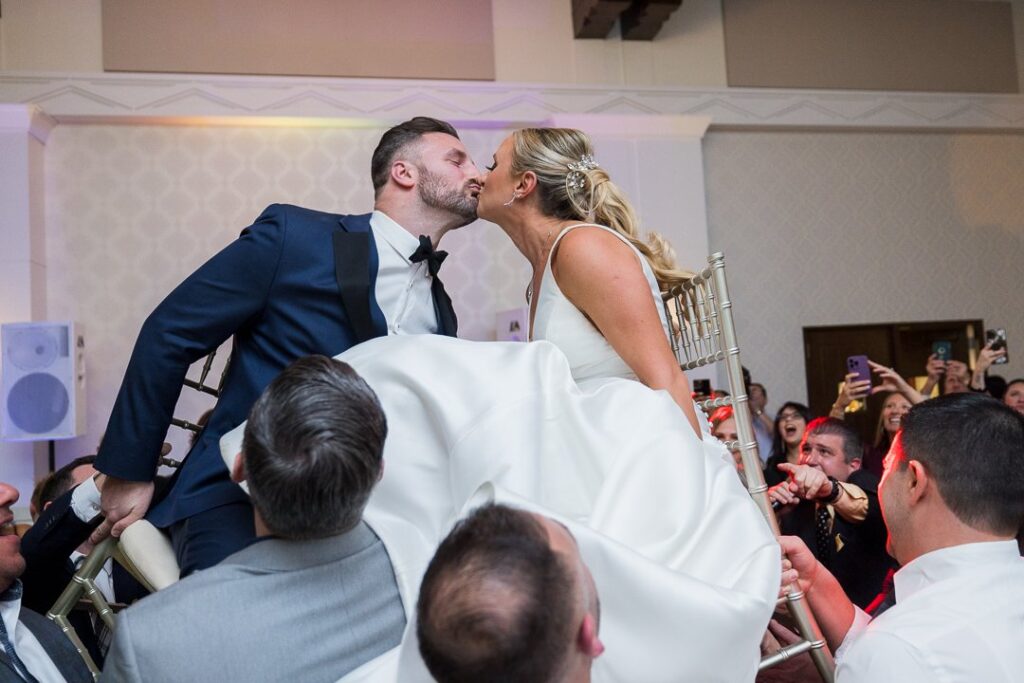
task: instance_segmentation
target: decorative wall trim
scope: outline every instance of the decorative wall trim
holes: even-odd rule
[[[42,143],[46,143],[50,133],[57,124],[56,120],[47,114],[38,106],[30,104],[7,104],[0,100],[0,132],[12,132],[27,133]]]
[[[0,72],[0,102],[36,105],[59,122],[291,125],[357,126],[389,124],[416,114],[431,114],[468,127],[499,127],[539,123],[557,114],[678,115],[710,117],[712,127],[771,129],[803,128],[854,129],[1024,131],[1024,95],[980,95],[716,88],[610,88],[479,82],[335,79],[143,74],[60,74]]]

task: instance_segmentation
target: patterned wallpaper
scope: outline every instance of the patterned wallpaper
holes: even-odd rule
[[[87,347],[89,435],[58,445],[58,463],[93,450],[101,435],[137,333],[144,318],[181,279],[231,240],[271,202],[292,203],[327,211],[361,213],[372,209],[369,160],[382,131],[374,129],[130,126],[75,125],[57,127],[46,146],[46,225],[48,318],[77,320],[85,325]],[[442,245],[452,253],[441,271],[459,315],[461,337],[493,340],[494,311],[522,305],[529,267],[497,226],[480,221],[446,237]],[[487,160],[507,133],[502,130],[467,130],[462,137],[476,160]],[[192,420],[212,403],[207,397],[185,390],[177,415]],[[187,434],[172,428],[173,457],[184,456]],[[224,351],[213,374],[218,377]]]
[[[1007,378],[1024,376],[1024,307],[1021,302],[1021,275],[1024,270],[1024,136],[995,134],[942,134],[799,132],[710,132],[704,143],[711,248],[726,252],[744,365],[769,388],[771,409],[788,399],[806,401],[802,326],[982,318],[987,326],[1006,327],[1011,363],[995,371]]]
[[[983,317],[987,324],[1007,327],[1012,363],[999,371],[1007,377],[1024,375],[1024,315],[1019,296],[1024,247],[1024,136],[813,132],[719,132],[712,129],[704,143],[710,246],[726,252],[744,362],[769,388],[772,408],[788,398],[806,400],[801,331],[802,326]],[[93,449],[102,432],[136,334],[145,316],[183,277],[238,234],[270,202],[288,202],[334,212],[364,212],[372,206],[368,161],[381,131],[373,129],[70,125],[56,127],[48,143],[46,161],[48,318],[74,318],[85,325],[87,340],[89,435],[58,445],[58,463]],[[442,272],[459,314],[461,335],[473,339],[493,339],[493,311],[521,305],[529,267],[497,227],[481,222],[445,237],[444,247],[453,253]],[[476,160],[487,160],[507,130],[465,130],[462,136]],[[184,392],[178,415],[196,417],[210,402],[194,392]],[[186,434],[172,429],[173,456],[185,453]]]

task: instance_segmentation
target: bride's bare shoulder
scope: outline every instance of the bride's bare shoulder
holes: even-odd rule
[[[589,226],[574,229],[564,235],[552,257],[552,272],[559,287],[572,298],[572,293],[580,291],[595,292],[601,290],[605,283],[617,282],[618,286],[634,280],[646,290],[646,281],[636,255],[631,248],[616,235],[602,228]],[[605,277],[596,277],[602,273]]]

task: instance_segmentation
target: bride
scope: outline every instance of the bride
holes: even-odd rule
[[[384,337],[366,342],[341,354],[377,392],[389,421],[384,474],[367,507],[366,518],[388,547],[400,581],[414,577],[405,608],[411,615],[418,583],[431,553],[456,520],[482,496],[510,500],[563,521],[572,529],[596,582],[603,609],[601,631],[607,653],[594,663],[595,681],[741,681],[755,678],[759,642],[775,604],[780,570],[778,545],[735,473],[732,456],[709,433],[707,421],[691,401],[689,383],[672,354],[659,292],[686,277],[673,263],[671,250],[656,236],[640,241],[635,215],[624,196],[594,160],[591,142],[582,132],[565,129],[524,129],[511,134],[496,151],[479,199],[479,216],[499,224],[534,268],[529,290],[531,343],[472,342],[433,335]],[[414,629],[409,626],[398,681],[430,680],[415,654]],[[415,558],[408,541],[390,543],[387,528],[396,522],[413,526],[428,552]]]

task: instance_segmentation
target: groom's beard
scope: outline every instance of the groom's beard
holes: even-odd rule
[[[447,186],[442,178],[424,168],[420,167],[420,179],[417,187],[421,200],[428,206],[448,212],[461,221],[454,228],[462,227],[477,219],[477,211],[478,199],[469,194],[467,189],[469,182],[459,188],[454,188]]]

